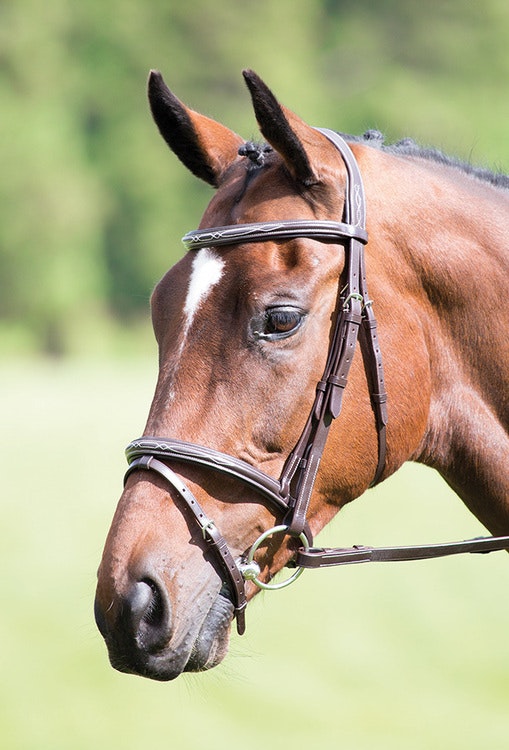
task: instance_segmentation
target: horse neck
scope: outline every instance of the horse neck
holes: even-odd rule
[[[509,268],[507,215],[509,210],[509,194],[466,175],[458,169],[406,159],[406,171],[385,195],[391,195],[391,206],[383,221],[391,224],[388,234],[393,238],[385,247],[385,262],[389,276],[397,263],[405,270],[396,273],[397,282],[392,291],[395,300],[402,295],[401,280],[406,281],[405,296],[413,298],[411,304],[422,329],[429,366],[429,410],[426,428],[414,458],[437,468],[479,518],[494,532],[506,530],[509,523],[509,484],[505,463],[509,450],[509,347],[507,337],[509,329],[509,309],[505,297]]]
[[[442,391],[449,380],[455,384],[459,377],[479,394],[495,410],[508,426],[509,416],[506,409],[506,396],[500,385],[507,380],[509,354],[506,343],[506,333],[509,329],[509,307],[505,302],[503,293],[509,277],[509,233],[506,222],[509,208],[509,196],[455,170],[441,167],[439,181],[432,170],[428,183],[420,183],[420,212],[408,233],[411,238],[408,248],[422,288],[423,325],[426,330],[433,382]],[[447,183],[443,183],[443,173],[447,175]]]
[[[509,328],[509,307],[503,297],[509,275],[509,229],[507,222],[509,207],[509,193],[465,174],[459,169],[417,159],[383,155],[383,183],[377,178],[376,195],[368,194],[369,213],[374,223],[369,229],[370,237],[382,236],[389,239],[378,244],[376,252],[381,255],[380,267],[395,296],[405,294],[416,298],[416,309],[420,311],[422,327],[428,332],[428,344],[435,354],[433,361],[440,362],[440,344],[465,372],[479,373],[482,380],[493,370],[505,370],[499,354],[505,348],[506,332]]]

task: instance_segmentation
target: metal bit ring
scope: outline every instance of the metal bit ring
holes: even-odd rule
[[[290,577],[278,583],[265,583],[258,578],[260,570],[254,558],[255,553],[263,542],[270,536],[277,533],[286,533],[289,527],[285,525],[278,525],[261,534],[250,549],[244,564],[240,566],[242,574],[246,580],[250,580],[258,587],[265,590],[278,590],[284,588],[294,582],[302,573],[304,568],[298,567]],[[302,543],[305,550],[309,549],[310,545],[306,536],[303,531],[298,537]]]

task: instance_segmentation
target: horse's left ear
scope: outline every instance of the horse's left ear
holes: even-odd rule
[[[323,144],[323,137],[318,134],[316,130],[306,123],[295,114],[279,103],[273,93],[259,77],[252,70],[244,70],[243,75],[250,92],[256,117],[261,131],[268,142],[283,158],[287,167],[297,181],[309,187],[320,182],[316,169],[313,165],[313,152],[318,153]]]
[[[157,71],[151,71],[148,83],[148,95],[152,114],[162,136],[171,149],[190,171],[198,177],[215,187],[217,187],[225,170],[237,159],[239,146],[245,141],[226,127],[215,121],[190,109],[175,96],[166,85],[161,74]]]

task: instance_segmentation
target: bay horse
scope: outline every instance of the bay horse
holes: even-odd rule
[[[311,539],[346,504],[411,460],[434,466],[492,534],[509,534],[509,306],[506,299],[509,274],[509,178],[465,165],[407,140],[388,147],[376,130],[355,138],[312,127],[280,103],[255,72],[243,72],[265,143],[247,142],[223,125],[185,106],[168,88],[159,72],[150,72],[149,101],[154,119],[167,145],[193,174],[217,189],[199,225],[183,239],[189,250],[157,285],[151,300],[153,325],[159,348],[159,377],[143,437],[128,446],[129,469],[99,567],[95,614],[115,669],[167,681],[186,671],[201,671],[217,665],[227,653],[232,620],[243,632],[245,605],[260,588],[284,585],[296,577],[315,552]],[[284,566],[299,565],[281,585],[271,580]],[[317,565],[327,564],[326,552],[319,551]],[[347,554],[372,554],[361,548]]]

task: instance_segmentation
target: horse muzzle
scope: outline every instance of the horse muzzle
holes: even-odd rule
[[[203,671],[217,665],[224,657],[228,650],[230,626],[234,612],[233,603],[220,592],[207,595],[189,605],[187,616],[180,619],[186,624],[176,628],[176,621],[167,591],[162,581],[147,576],[131,585],[126,594],[115,599],[107,607],[98,590],[95,602],[95,617],[97,625],[106,643],[111,665],[120,672],[134,674],[161,681],[168,681],[176,678],[183,672]]]

